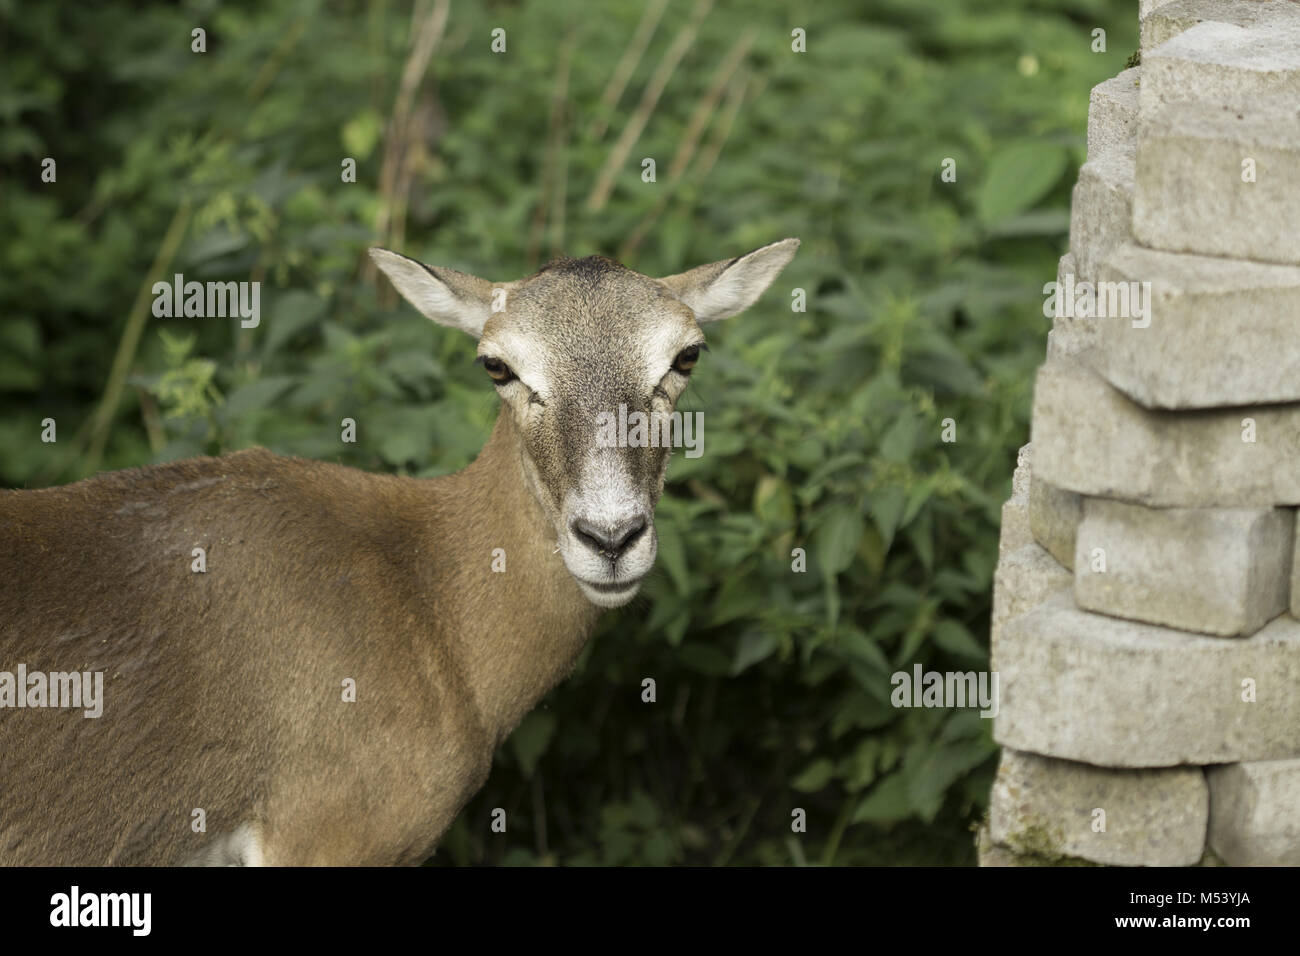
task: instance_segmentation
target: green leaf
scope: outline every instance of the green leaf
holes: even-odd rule
[[[673,520],[656,522],[655,530],[657,538],[657,561],[667,572],[678,594],[687,594],[689,590],[689,571],[686,553],[679,530]]]
[[[390,357],[384,367],[384,372],[396,382],[414,391],[417,395],[426,398],[431,395],[434,384],[445,378],[445,370],[431,355],[417,351],[399,351]]]
[[[869,498],[868,508],[884,542],[887,551],[891,544],[905,507],[906,495],[901,487],[890,485],[877,489]]]
[[[1065,171],[1069,160],[1068,152],[1064,147],[1047,142],[1022,142],[1007,147],[998,152],[991,161],[988,174],[980,189],[977,202],[977,212],[981,221],[988,225],[995,225],[1031,207],[1051,189]]]
[[[834,771],[834,764],[830,759],[823,757],[815,760],[804,769],[790,784],[793,789],[806,793],[820,791],[831,781]]]
[[[907,761],[908,793],[919,817],[928,823],[936,815],[942,804],[944,795],[952,784],[973,768],[983,763],[996,752],[996,745],[990,740],[975,738],[934,748],[927,743],[924,750],[919,748],[908,755],[917,759]]]
[[[285,376],[278,376],[259,379],[239,387],[229,394],[225,402],[219,409],[217,415],[223,423],[236,421],[250,412],[264,409],[273,405],[277,398],[296,383],[295,379]]]
[[[914,663],[914,656],[930,632],[930,626],[934,613],[939,603],[938,599],[931,598],[923,601],[916,607],[895,658],[895,664],[901,668]]]
[[[377,446],[380,454],[389,465],[399,466],[424,460],[433,444],[435,420],[428,407],[406,405],[374,406],[365,416],[357,415],[357,439],[363,446],[373,448]]]
[[[764,604],[763,595],[754,589],[751,577],[738,570],[725,580],[713,602],[709,619],[709,626],[718,626],[734,620],[752,617]]]
[[[732,663],[722,651],[711,645],[695,643],[682,646],[677,653],[679,664],[687,668],[709,676],[725,677],[731,674]]]
[[[848,654],[857,659],[862,661],[883,675],[889,674],[891,669],[887,657],[877,644],[865,634],[856,630],[848,630],[837,637],[836,644]]]
[[[870,822],[883,823],[899,821],[911,815],[911,800],[906,777],[901,772],[892,774],[880,781],[866,797],[860,802],[851,819],[851,823]]]
[[[650,833],[645,842],[643,849],[646,863],[651,866],[667,866],[672,862],[675,855],[674,846],[671,837],[667,831],[661,829]]]
[[[677,647],[681,645],[686,635],[691,619],[689,611],[683,611],[668,624],[665,629],[665,635],[670,646]]]
[[[35,319],[25,316],[14,317],[10,316],[4,323],[0,323],[0,354],[11,353],[14,358],[29,361],[35,360],[38,356],[40,345],[40,329]]]
[[[937,738],[939,742],[952,742],[977,739],[992,743],[992,719],[980,717],[980,711],[973,706],[962,709],[954,710]]]
[[[905,506],[899,523],[899,527],[907,527],[930,497],[938,481],[937,477],[932,475],[913,486],[908,493]]]
[[[341,133],[342,143],[349,156],[360,161],[370,156],[378,142],[383,131],[383,117],[373,109],[366,109],[353,116],[344,126]]]
[[[955,655],[981,660],[987,659],[988,654],[987,649],[980,644],[960,622],[946,618],[939,621],[935,626],[932,635],[935,643],[944,650]]]
[[[845,504],[838,504],[828,509],[813,536],[812,544],[819,568],[824,577],[831,578],[849,567],[863,532],[863,520],[858,508]]]
[[[766,630],[752,629],[743,633],[738,642],[731,670],[732,676],[738,675],[754,664],[766,659],[775,651],[779,644],[777,635]]]
[[[510,739],[513,750],[525,778],[531,778],[538,762],[548,749],[556,730],[557,720],[554,714],[543,710],[537,710],[528,714],[511,735]]]
[[[898,715],[898,711],[885,700],[852,691],[835,706],[831,723],[831,739],[840,739],[849,729],[872,730],[881,727],[890,722]]]
[[[879,446],[881,455],[885,460],[899,463],[908,461],[913,453],[920,430],[920,422],[916,416],[909,412],[903,412],[895,421],[882,438]]]

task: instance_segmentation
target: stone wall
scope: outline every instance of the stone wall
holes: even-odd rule
[[[1074,190],[1069,251],[1060,261],[1057,282],[1087,305],[1087,283],[1107,283],[1091,315],[1057,314],[1035,388],[1030,444],[1021,450],[1011,497],[1004,507],[992,626],[993,668],[1000,673],[1001,705],[993,732],[1004,750],[980,843],[981,864],[1082,863],[1121,865],[1300,864],[1300,557],[1296,554],[1300,475],[1300,2],[1285,0],[1142,0],[1141,62],[1091,91],[1087,159]],[[1150,283],[1145,313],[1139,308],[1141,283]]]

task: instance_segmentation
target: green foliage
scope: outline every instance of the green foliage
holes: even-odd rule
[[[413,17],[408,3],[283,0],[144,6],[121,1],[76,5],[0,3],[0,480],[13,487],[69,481],[92,471],[257,445],[374,470],[430,477],[464,467],[486,438],[497,406],[466,337],[432,326],[371,279],[363,253],[381,220],[402,223],[401,252],[501,280],[527,274],[551,253],[621,255],[638,271],[662,275],[798,235],[802,251],[755,309],[708,331],[713,344],[680,407],[706,413],[705,455],[673,460],[658,517],[659,564],[634,606],[609,615],[576,669],[500,750],[492,777],[447,836],[435,861],[521,863],[952,863],[974,859],[969,827],[983,812],[995,753],[988,724],[969,712],[893,708],[889,675],[918,663],[935,670],[987,669],[987,624],[999,509],[1026,428],[1032,372],[1045,350],[1041,291],[1063,246],[1072,178],[1081,160],[1089,88],[1122,68],[1122,54],[1091,54],[1089,30],[1105,26],[1115,52],[1135,45],[1135,10],[1121,0],[908,0],[719,4],[708,14],[597,212],[586,200],[662,55],[691,15],[691,0],[673,0],[616,107],[598,105],[641,14],[635,5],[540,2],[456,4],[398,139],[408,187],[380,188]],[[62,455],[75,431],[82,452],[131,315],[147,307],[153,265],[163,278],[262,282],[262,324],[148,316],[100,459]],[[751,25],[755,41],[679,178],[668,171],[727,52]],[[59,420],[59,446],[39,442],[41,418]],[[489,832],[491,808],[508,810],[508,836]],[[490,30],[507,28],[508,54],[490,53]],[[341,418],[358,421],[356,445],[339,444]],[[657,158],[659,182],[641,182],[640,159]],[[208,30],[208,53],[189,52],[194,26]],[[808,53],[790,52],[792,27],[807,29]],[[40,182],[43,157],[58,160],[57,184]],[[794,807],[807,810],[808,833],[790,833]],[[342,158],[357,160],[357,183],[341,182]],[[657,680],[658,703],[641,702],[643,678]],[[807,291],[807,312],[791,312],[792,289]],[[807,573],[791,573],[794,548],[806,550]],[[943,159],[955,159],[957,182],[940,180]],[[956,425],[955,444],[939,440],[945,418]]]

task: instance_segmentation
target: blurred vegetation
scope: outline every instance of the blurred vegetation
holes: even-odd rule
[[[729,2],[650,0],[649,4],[498,2],[272,0],[0,4],[0,481],[21,488],[64,482],[101,470],[264,444],[275,451],[424,477],[463,468],[486,438],[497,404],[466,337],[424,321],[369,272],[363,250],[376,241],[427,261],[505,280],[528,274],[553,254],[608,254],[647,274],[667,274],[793,235],[804,240],[798,257],[754,310],[708,331],[713,345],[681,407],[707,411],[706,455],[674,459],[659,514],[660,560],[638,603],[608,616],[572,678],[556,689],[501,748],[491,780],[451,831],[433,862],[832,864],[971,863],[971,825],[982,813],[996,758],[989,725],[973,712],[891,708],[889,675],[897,669],[973,670],[987,667],[987,620],[998,523],[1047,330],[1040,303],[1067,234],[1070,188],[1082,157],[1089,87],[1119,71],[1137,42],[1132,0],[849,0]],[[262,322],[151,317],[150,284],[179,271],[188,279],[262,282]],[[509,810],[509,835],[489,833],[491,808]],[[358,420],[358,444],[339,444],[341,417]],[[807,548],[808,574],[791,574],[791,548]],[[659,703],[640,703],[643,677],[658,680]],[[44,417],[58,420],[58,444],[38,440]],[[807,833],[790,833],[793,807],[807,809]],[[641,182],[642,158],[656,158],[657,183]],[[57,159],[57,183],[40,181],[44,157]],[[206,29],[207,53],[191,52],[193,28]],[[806,29],[807,53],[791,52],[793,28]],[[807,312],[791,311],[793,288],[807,290]],[[1095,27],[1108,30],[1106,53],[1091,51]],[[506,29],[506,53],[489,49],[495,27]],[[940,181],[943,159],[956,160],[957,182]],[[943,419],[956,421],[956,443],[940,442]],[[356,159],[356,183],[341,181],[344,158]]]

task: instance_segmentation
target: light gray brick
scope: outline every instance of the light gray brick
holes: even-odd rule
[[[1013,472],[1012,483],[1012,497],[1027,502],[1032,474],[1032,443],[1027,443],[1018,449],[1016,466]]]
[[[1045,550],[1036,544],[1032,543],[1000,556],[994,575],[991,628],[995,633],[1007,622],[1037,606],[1056,594],[1069,591],[1072,586],[1073,576]]]
[[[1082,317],[1066,314],[1066,310],[1060,308],[1053,318],[1053,327],[1048,336],[1047,354],[1049,358],[1065,357],[1078,355],[1094,347],[1097,333],[1097,320],[1093,317]],[[1058,298],[1066,294],[1064,290],[1076,288],[1085,279],[1077,272],[1074,255],[1068,252],[1059,259],[1056,280],[1058,288]]]
[[[1003,847],[998,846],[993,843],[988,833],[988,828],[985,824],[978,832],[976,840],[978,867],[1011,867],[1028,865],[1020,861],[1015,853]]]
[[[1013,474],[1011,496],[1002,506],[999,540],[999,557],[1033,542],[1029,524],[1029,491],[1032,463],[1032,446],[1028,443],[1019,450],[1017,465]]]
[[[1075,559],[1075,603],[1081,609],[1184,630],[1227,636],[1251,635],[1288,608],[1295,516],[1289,509],[1155,509],[1112,500],[1084,498]]]
[[[1140,98],[1142,115],[1151,115],[1166,103],[1196,100],[1208,105],[1249,104],[1261,98],[1277,98],[1291,102],[1300,100],[1300,7],[1293,20],[1243,27],[1228,23],[1207,21],[1194,26],[1147,53],[1143,59]]]
[[[1300,752],[1300,622],[1283,614],[1251,637],[1228,641],[1080,611],[1066,592],[1011,620],[994,635],[993,656],[999,677],[999,708],[994,727],[995,740],[1005,747],[1102,766],[1147,768],[1295,758]]]
[[[1300,511],[1296,511],[1296,517],[1295,548],[1293,552],[1292,567],[1291,599],[1290,610],[1293,617],[1300,619]]]
[[[1118,152],[1132,154],[1136,151],[1140,66],[1126,70],[1096,86],[1091,90],[1087,132],[1087,155],[1090,160],[1108,153]]]
[[[1036,477],[1058,487],[1096,497],[1114,498],[1160,507],[1257,507],[1300,504],[1300,405],[1247,406],[1210,411],[1175,412],[1144,409],[1112,387],[1082,362],[1051,360],[1039,368],[1035,389],[1032,426]],[[1252,421],[1255,441],[1244,441],[1250,430],[1243,422]]]
[[[1139,0],[1139,18],[1144,19],[1148,17],[1158,9],[1176,0]]]
[[[1135,159],[1132,153],[1114,152],[1100,155],[1081,166],[1072,197],[1069,247],[1074,256],[1079,275],[1093,276],[1102,259],[1117,247],[1132,242],[1133,232],[1132,226],[1135,180]]]
[[[1043,480],[1035,480],[1031,485],[1029,500],[1029,517],[1030,529],[1036,543],[1043,547],[1065,568],[1073,570],[1075,558],[1075,541],[1081,516],[1081,495],[1058,488]]]
[[[1004,749],[990,797],[989,836],[992,843],[1017,853],[1077,857],[1108,865],[1135,866],[1189,866],[1198,862],[1204,853],[1209,812],[1209,791],[1201,768],[1182,768],[1143,770],[1104,768]]]
[[[1131,232],[1141,244],[1158,249],[1293,265],[1300,264],[1300,190],[1300,103],[1279,104],[1273,100],[1259,100],[1247,106],[1209,106],[1194,102],[1168,104],[1153,115],[1144,114],[1138,141]],[[1109,201],[1084,216],[1085,220],[1111,215]],[[1243,161],[1253,161],[1255,182],[1243,182]],[[1104,248],[1104,243],[1094,239],[1090,248]],[[1103,202],[1099,192],[1091,201]],[[1076,193],[1076,201],[1088,194]]]
[[[1286,23],[1296,15],[1288,3],[1256,0],[1163,0],[1140,0],[1140,43],[1144,61],[1148,52],[1204,21],[1216,21],[1244,27],[1259,24]]]
[[[1144,407],[1182,409],[1300,401],[1300,337],[1296,333],[1296,320],[1300,313],[1300,268],[1176,253],[1160,252],[1131,245],[1117,249],[1098,267],[1098,304],[1108,301],[1099,291],[1105,287],[1127,294],[1136,291],[1142,307],[1130,296],[1127,314],[1101,316],[1094,320],[1095,365],[1108,381]]]
[[[1300,760],[1291,759],[1233,764],[1206,769],[1210,791],[1209,841],[1216,853],[1231,866],[1300,866]]]

